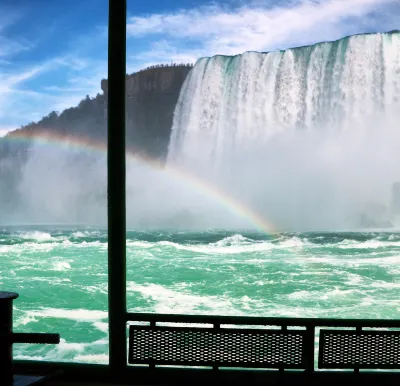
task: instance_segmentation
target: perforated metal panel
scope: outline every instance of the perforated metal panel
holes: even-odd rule
[[[319,361],[319,368],[366,369],[391,369],[400,368],[400,331],[357,331],[335,330],[320,330]]]
[[[306,368],[304,350],[305,330],[273,330],[251,329],[225,329],[178,327],[164,327],[130,326],[129,347],[129,354],[128,363],[133,364],[184,365],[193,366],[205,366],[271,368],[302,369]]]

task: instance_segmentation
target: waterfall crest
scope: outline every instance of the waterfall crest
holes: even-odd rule
[[[311,227],[326,226],[344,226],[344,220],[356,206],[370,202],[388,202],[391,186],[400,176],[396,166],[400,164],[400,135],[396,127],[400,117],[400,33],[396,31],[388,33],[357,35],[332,42],[268,53],[247,52],[234,57],[218,56],[200,59],[186,78],[175,111],[167,164],[178,164],[220,184],[246,203],[284,226],[289,218],[292,226],[309,222]]]

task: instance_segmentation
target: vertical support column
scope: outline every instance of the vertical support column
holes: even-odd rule
[[[12,328],[13,300],[20,296],[16,293],[10,292],[0,292],[0,365],[2,370],[0,372],[0,384],[6,386],[13,385],[13,374],[12,351],[12,342],[11,338],[12,332]]]
[[[315,370],[314,366],[315,356],[315,326],[313,325],[308,325],[306,328],[306,336],[305,345],[306,359],[307,365],[306,372],[309,373],[313,373]]]
[[[126,326],[126,190],[125,127],[125,91],[126,57],[126,0],[109,0],[108,83],[108,120],[107,133],[108,141],[107,145],[108,153],[107,171],[108,197],[108,288],[109,330],[109,363],[112,372],[117,375],[126,367],[127,357]]]

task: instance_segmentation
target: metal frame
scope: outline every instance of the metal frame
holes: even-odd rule
[[[318,368],[325,369],[351,369],[358,372],[361,369],[400,369],[400,330],[363,330],[359,328],[353,331],[345,330],[328,330],[324,329],[320,331],[318,363]]]
[[[109,340],[109,365],[94,365],[30,361],[15,361],[15,371],[27,373],[47,373],[62,369],[64,380],[77,381],[143,383],[141,384],[162,383],[186,384],[195,380],[204,382],[213,381],[252,384],[260,383],[265,384],[266,380],[282,382],[282,373],[278,371],[268,372],[264,371],[230,370],[211,371],[192,368],[159,368],[138,366],[138,367],[127,366],[127,322],[146,322],[153,327],[160,323],[190,323],[211,324],[218,329],[222,324],[279,326],[283,330],[293,326],[306,327],[308,367],[306,372],[291,371],[285,373],[285,380],[299,384],[337,384],[355,376],[365,384],[380,382],[387,384],[399,384],[399,373],[315,372],[314,367],[315,331],[316,327],[354,327],[360,330],[364,328],[400,328],[400,320],[367,320],[267,318],[178,315],[139,314],[126,312],[126,206],[125,115],[126,34],[126,0],[109,0],[108,96],[108,228]]]
[[[227,328],[245,332],[250,331],[249,326],[270,330],[273,325],[283,331],[302,329],[305,333],[304,340],[305,368],[294,370],[287,366],[282,366],[275,370],[271,370],[271,366],[266,366],[260,370],[249,370],[241,368],[237,370],[223,369],[211,362],[209,368],[197,369],[191,364],[180,363],[189,367],[169,368],[150,361],[137,366],[128,366],[126,357],[120,358],[121,362],[116,366],[108,365],[91,365],[72,363],[64,363],[25,361],[17,361],[15,368],[20,373],[34,372],[47,373],[62,370],[64,380],[80,381],[126,383],[137,383],[146,384],[163,383],[186,384],[194,379],[206,382],[231,382],[239,384],[249,384],[249,378],[253,384],[263,383],[267,380],[271,382],[295,382],[299,384],[335,384],[353,379],[366,385],[381,382],[390,385],[399,384],[400,378],[400,372],[382,372],[360,371],[360,366],[345,367],[335,366],[336,369],[346,369],[346,371],[319,371],[322,366],[315,366],[317,358],[315,351],[316,345],[317,330],[322,329],[341,334],[336,328],[347,329],[344,333],[360,333],[364,332],[382,334],[382,329],[394,329],[393,332],[400,333],[400,320],[325,319],[303,318],[280,318],[266,317],[187,315],[132,313],[122,313],[123,326],[122,330],[125,334],[127,330],[127,325],[145,325],[154,329],[159,328],[177,330],[192,325],[191,329],[195,328],[206,331],[210,329],[221,330]],[[124,341],[119,350],[126,353],[126,335]],[[319,346],[323,344],[320,335]],[[385,366],[376,366],[380,369]]]
[[[286,369],[306,369],[310,364],[312,358],[308,358],[307,351],[307,331],[300,329],[295,330],[254,328],[223,328],[219,326],[208,327],[166,326],[145,326],[132,324],[129,329],[129,343],[128,364],[143,364],[153,368],[157,365],[190,366],[200,366],[209,367],[215,370],[228,367],[239,368],[278,369],[282,371]]]
[[[369,320],[355,319],[278,318],[268,317],[251,317],[184,315],[162,314],[142,314],[127,313],[127,322],[136,324],[141,323],[143,328],[143,322],[155,330],[162,324],[163,328],[172,331],[188,328],[188,325],[195,325],[196,331],[205,331],[209,330],[198,325],[210,325],[215,331],[228,330],[228,325],[230,330],[247,332],[252,333],[249,329],[238,328],[242,326],[263,327],[267,332],[272,325],[283,332],[304,330],[304,345],[305,365],[303,369],[310,374],[319,370],[328,368],[332,369],[349,370],[347,374],[353,372],[358,373],[359,369],[400,369],[400,365],[368,365],[361,366],[356,363],[343,365],[339,364],[332,365],[327,367],[321,359],[321,352],[324,348],[323,336],[327,333],[341,335],[348,334],[378,336],[384,335],[399,336],[400,343],[400,320],[383,320],[373,319]],[[319,359],[317,367],[315,367],[317,358],[315,353],[317,333],[316,329],[320,330],[318,345]],[[290,366],[279,366],[280,370],[287,370],[293,368]],[[154,367],[154,362],[147,360],[148,367]],[[271,369],[276,366],[264,365],[263,368]],[[212,364],[214,370],[218,369],[218,363]],[[185,324],[185,327],[178,327],[177,324]],[[382,329],[396,329],[389,331],[382,331]],[[134,362],[144,364],[145,360]],[[254,368],[261,366],[245,366]],[[398,355],[400,356],[400,346]]]
[[[108,206],[108,304],[109,326],[109,363],[112,370],[116,372],[124,369],[126,360],[126,336],[124,315],[126,311],[126,164],[125,95],[126,60],[126,0],[109,0],[109,34],[108,57],[108,89],[107,166]]]

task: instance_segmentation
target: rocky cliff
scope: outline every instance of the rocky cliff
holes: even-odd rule
[[[182,66],[171,66],[152,68],[127,76],[126,91],[127,147],[136,151],[147,155],[153,158],[164,159],[167,152],[172,124],[174,110],[179,96],[182,85],[191,67],[189,64]],[[107,80],[102,80],[101,85],[104,95],[107,96],[108,85]]]
[[[165,157],[168,147],[174,110],[183,83],[192,65],[178,65],[174,66],[153,67],[126,76],[126,116],[127,148],[161,160]],[[87,96],[75,107],[68,108],[59,114],[53,111],[39,121],[30,123],[9,133],[6,137],[0,139],[0,163],[5,157],[12,158],[14,154],[20,154],[22,150],[21,146],[13,145],[13,139],[17,136],[26,138],[33,137],[38,133],[45,131],[68,137],[84,137],[106,142],[107,125],[106,116],[108,81],[104,79],[100,82],[103,93],[93,98]]]
[[[106,143],[107,125],[106,119],[107,85],[107,80],[102,80],[101,85],[103,93],[93,98],[86,96],[77,106],[67,109],[60,113],[52,112],[37,122],[33,122],[9,133],[6,137],[0,139],[0,220],[11,216],[16,207],[21,207],[21,181],[27,166],[32,142],[30,139],[44,132],[50,132],[58,137],[71,138],[87,138]],[[192,65],[175,65],[173,66],[163,66],[150,68],[131,75],[127,75],[126,92],[127,148],[142,154],[164,161],[167,154],[174,111],[180,92],[183,83]],[[69,164],[74,164],[76,160],[71,158]],[[88,170],[89,166],[86,161],[84,170]],[[40,172],[46,173],[44,169]]]

